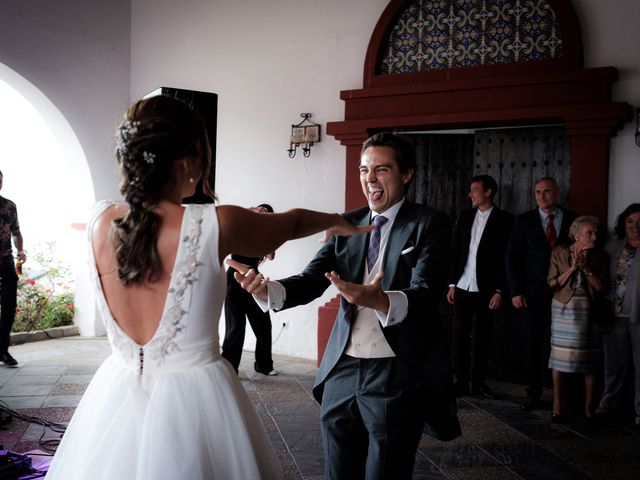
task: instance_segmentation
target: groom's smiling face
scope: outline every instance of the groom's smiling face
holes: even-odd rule
[[[395,159],[395,152],[393,148],[386,146],[369,146],[362,154],[359,168],[361,185],[370,209],[378,213],[382,213],[402,199],[405,193],[405,185],[411,181],[413,170],[409,169],[404,173],[400,172],[399,166]]]

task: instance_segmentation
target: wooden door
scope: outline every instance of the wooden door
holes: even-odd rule
[[[415,145],[417,163],[413,181],[407,193],[407,198],[412,201],[424,204],[447,213],[454,223],[460,210],[468,207],[468,190],[473,171],[474,134],[413,134],[408,137]]]
[[[517,215],[535,207],[534,185],[537,179],[546,176],[555,177],[561,189],[560,204],[567,205],[570,192],[570,146],[563,127],[539,127],[477,130],[474,134],[412,134],[408,137],[416,145],[417,165],[414,181],[407,195],[410,200],[447,212],[454,225],[460,210],[471,207],[467,195],[471,179],[474,175],[489,174],[497,181],[499,188],[495,201],[500,208]],[[506,381],[522,381],[520,352],[521,340],[517,316],[508,305],[497,313],[493,333],[489,372],[490,378]],[[444,301],[443,308],[445,327],[450,339],[451,332],[451,309]]]
[[[475,133],[474,174],[489,174],[497,181],[499,188],[495,201],[500,208],[517,215],[535,207],[534,184],[539,178],[547,176],[555,178],[561,189],[559,204],[567,205],[570,186],[570,145],[562,127],[536,127],[534,128],[523,128],[480,130]]]

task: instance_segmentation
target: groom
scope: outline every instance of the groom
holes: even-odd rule
[[[405,193],[412,179],[415,167],[415,154],[412,146],[403,138],[389,133],[378,133],[364,142],[359,168],[361,185],[369,206],[344,214],[345,218],[358,225],[377,225],[369,236],[334,237],[323,246],[301,274],[273,282],[241,266],[235,278],[266,308],[280,310],[307,303],[320,296],[332,282],[342,295],[340,308],[312,390],[320,404],[326,479],[411,479],[415,455],[426,421],[426,432],[442,440],[450,440],[460,435],[456,406],[452,398],[449,362],[438,314],[438,303],[444,288],[448,266],[450,238],[450,225],[444,213],[405,200]]]

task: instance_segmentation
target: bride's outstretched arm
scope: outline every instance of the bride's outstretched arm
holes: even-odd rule
[[[320,241],[326,241],[334,235],[346,236],[367,233],[372,230],[373,226],[362,227],[353,225],[338,214],[332,214],[303,209],[294,209],[281,213],[258,213],[240,207],[229,205],[223,205],[216,209],[218,216],[220,228],[219,253],[221,263],[227,255],[232,253],[254,257],[264,256],[274,251],[286,241],[311,235],[321,231],[325,231]]]

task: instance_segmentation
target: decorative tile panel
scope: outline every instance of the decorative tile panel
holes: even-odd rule
[[[562,57],[562,46],[556,14],[547,1],[541,0],[417,0],[407,7],[398,19],[383,49],[384,54],[378,68],[379,74],[393,74],[511,63],[555,59]]]

